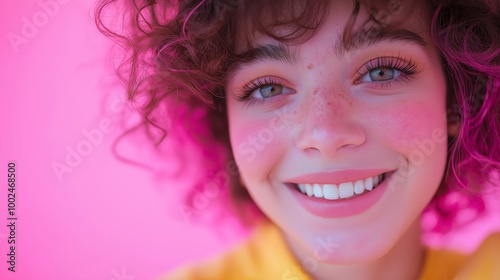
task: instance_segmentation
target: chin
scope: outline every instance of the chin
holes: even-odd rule
[[[311,262],[315,261],[319,263],[338,265],[353,265],[364,264],[376,261],[386,254],[393,248],[394,244],[388,240],[378,240],[376,243],[368,240],[362,240],[352,239],[349,243],[345,243],[340,245],[336,244],[330,244],[329,250],[327,253],[328,243],[319,244],[316,240],[310,240],[306,250],[309,257],[306,257],[305,260],[299,260],[303,263],[304,261]]]

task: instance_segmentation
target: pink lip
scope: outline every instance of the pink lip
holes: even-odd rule
[[[388,185],[393,173],[393,172],[385,174],[386,178],[376,187],[373,190],[351,198],[336,200],[329,200],[322,198],[310,197],[300,192],[294,183],[286,183],[287,187],[291,190],[292,194],[303,208],[312,214],[320,217],[329,218],[338,218],[352,216],[365,212],[379,201],[387,189]]]
[[[323,172],[311,173],[292,178],[285,180],[287,182],[298,184],[314,183],[323,184],[337,184],[345,182],[352,182],[357,180],[364,179],[385,173],[391,171],[390,169],[356,169],[354,170],[344,170],[329,172]]]

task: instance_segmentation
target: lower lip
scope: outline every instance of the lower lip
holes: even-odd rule
[[[391,174],[387,173],[384,180],[371,191],[362,194],[358,196],[346,199],[334,200],[327,200],[323,198],[309,197],[298,190],[295,184],[286,183],[286,185],[291,189],[292,193],[302,207],[312,214],[320,217],[329,218],[338,218],[356,215],[364,212],[371,208],[378,201],[379,201],[385,192],[388,186],[388,181],[390,180]]]

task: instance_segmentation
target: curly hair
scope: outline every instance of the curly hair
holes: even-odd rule
[[[144,119],[143,125],[161,130],[164,136],[153,141],[161,142],[168,132],[157,113],[162,104],[169,104],[178,121],[176,126],[167,129],[174,134],[183,130],[199,148],[200,162],[208,172],[200,175],[187,200],[192,209],[199,208],[199,194],[205,192],[209,183],[232,191],[226,197],[247,222],[260,215],[242,184],[231,153],[226,113],[224,85],[227,73],[233,63],[243,58],[236,51],[237,42],[243,42],[250,46],[255,30],[285,44],[297,44],[309,39],[323,22],[330,0],[305,1],[285,0],[275,1],[255,0],[251,1],[237,0],[129,0],[123,4],[118,27],[107,21],[106,11],[115,11],[111,18],[116,20],[117,0],[101,0],[96,7],[96,24],[101,32],[117,41],[125,49],[125,56],[116,72],[125,85],[129,100],[141,103],[138,108]],[[500,169],[500,42],[500,3],[495,0],[427,0],[432,40],[439,50],[448,85],[448,121],[457,123],[460,127],[459,134],[449,138],[448,167],[440,188],[429,207],[439,212],[442,218],[432,229],[444,232],[452,228],[458,208],[445,197],[448,192],[457,191],[469,199],[467,206],[481,212],[484,208],[480,195],[481,187],[496,176],[489,176]],[[354,0],[354,9],[344,31],[347,39],[362,5],[371,11],[377,11],[371,1]],[[373,12],[369,18],[381,28],[391,27],[381,23]],[[279,16],[269,17],[270,12]]]

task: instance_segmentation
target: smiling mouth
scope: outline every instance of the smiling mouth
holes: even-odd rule
[[[305,184],[294,184],[297,190],[306,195],[310,197],[323,198],[327,200],[341,200],[354,198],[369,192],[376,188],[379,185],[386,179],[388,173],[385,173],[378,175],[354,181],[350,182],[345,182],[337,184],[319,184],[315,183]]]

